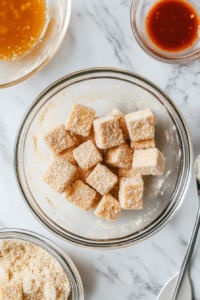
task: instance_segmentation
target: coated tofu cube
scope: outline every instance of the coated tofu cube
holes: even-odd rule
[[[80,208],[86,211],[89,211],[91,207],[96,196],[96,191],[91,188],[87,185],[82,182],[83,181],[77,180],[68,187],[65,192],[66,194],[66,200],[67,200]]]
[[[92,211],[93,209],[94,211],[101,200],[102,199],[102,195],[97,192],[96,191],[96,195],[95,198],[91,207]]]
[[[120,203],[113,197],[109,194],[105,194],[102,198],[94,212],[96,216],[100,217],[109,221],[116,221],[116,220],[120,213],[122,208],[121,207]]]
[[[110,114],[111,116],[116,117],[117,117],[119,122],[119,126],[122,131],[124,139],[125,141],[129,136],[129,134],[125,119],[125,115],[117,108],[115,108]]]
[[[143,175],[161,175],[164,173],[165,165],[165,159],[162,153],[156,148],[151,148],[153,149],[141,150],[136,150],[134,153],[133,162],[133,166],[132,164],[133,169],[137,171]]]
[[[43,176],[43,180],[53,189],[59,193],[62,193],[72,180],[76,172],[76,168],[75,166],[71,164],[66,160],[61,157],[56,157],[54,158],[53,158],[47,170]]]
[[[130,147],[134,150],[143,150],[157,147],[155,146],[155,142],[154,138],[152,139],[140,141],[131,141],[130,143]]]
[[[97,165],[93,171],[88,177],[86,181],[91,186],[98,192],[102,195],[107,194],[113,187],[118,181],[118,177],[109,170],[106,166],[99,164],[97,164]]]
[[[152,139],[154,138],[154,117],[152,111],[148,109],[146,110],[142,110],[128,114],[125,116],[126,122],[128,128],[129,134],[131,141],[138,141]]]
[[[73,154],[79,166],[85,171],[86,171],[97,164],[98,163],[102,161],[103,159],[101,154],[97,148],[93,140],[90,140],[86,142],[80,145],[80,146],[73,150]]]
[[[9,285],[2,284],[4,285],[0,284],[0,300],[23,300],[23,289],[22,284],[17,284],[13,285],[7,284]]]
[[[136,178],[133,177],[129,178],[121,178],[119,181],[119,200],[123,209],[136,209],[134,210],[142,209],[143,207],[143,200],[144,184],[142,179],[140,178]]]
[[[132,166],[133,155],[133,151],[129,146],[127,143],[122,144],[122,145],[108,149],[108,150],[105,157],[105,163],[112,166],[120,168],[131,168]]]
[[[76,166],[77,164],[77,163],[74,157],[73,152],[73,151],[76,147],[77,146],[73,146],[67,149],[62,151],[63,152],[55,153],[54,152],[53,157],[60,157],[66,160],[70,163]]]
[[[87,136],[91,133],[90,132],[94,118],[95,118],[95,110],[92,109],[83,105],[77,104],[76,103],[73,107],[70,115],[66,125],[66,129],[78,135]]]
[[[133,168],[129,169],[123,168],[119,168],[118,171],[118,177],[120,178],[124,177],[128,178],[133,177],[142,178],[142,176],[139,172],[132,169]]]
[[[119,127],[119,123],[118,119],[108,115],[94,120],[93,125],[94,123],[95,140],[97,147],[101,149],[105,149],[110,148],[123,144],[124,142],[122,131]]]
[[[61,125],[59,126],[45,134],[44,139],[44,140],[47,145],[53,152],[58,153],[68,148],[72,147],[75,143],[74,139],[73,138],[70,133],[66,130],[64,125]]]

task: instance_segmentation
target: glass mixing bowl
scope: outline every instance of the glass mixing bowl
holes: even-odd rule
[[[43,31],[39,40],[28,52],[18,59],[14,60],[6,61],[0,60],[0,88],[4,88],[18,83],[28,78],[34,74],[38,71],[51,59],[58,49],[65,35],[69,22],[71,14],[71,0],[46,0],[47,12],[47,18],[45,26]]]
[[[157,86],[141,76],[127,71],[105,68],[80,71],[69,75],[59,80],[44,90],[32,104],[25,116],[20,127],[16,142],[15,155],[15,171],[17,180],[24,199],[29,208],[41,223],[58,236],[74,244],[95,248],[114,248],[121,247],[136,243],[148,238],[168,223],[180,208],[189,185],[191,173],[193,157],[191,141],[187,126],[179,110],[170,98]],[[156,145],[163,153],[166,158],[166,167],[163,176],[144,176],[145,183],[144,206],[143,210],[133,211],[123,210],[116,222],[110,222],[96,217],[93,211],[86,212],[68,202],[63,194],[59,195],[48,186],[41,179],[49,164],[51,158],[51,154],[43,139],[44,133],[58,125],[66,123],[74,102],[95,108],[98,116],[106,115],[115,107],[119,108],[125,114],[136,110],[151,109],[155,117],[155,131]]]
[[[3,240],[20,240],[35,244],[42,248],[55,258],[63,268],[69,280],[71,288],[71,293],[68,300],[84,300],[83,287],[81,279],[79,274],[74,264],[68,255],[60,248],[50,240],[42,236],[30,231],[18,229],[0,229],[0,242]]]
[[[199,36],[195,43],[189,48],[183,51],[177,52],[170,52],[164,51],[160,49],[153,44],[148,36],[146,29],[146,18],[151,8],[158,0],[132,0],[130,15],[131,28],[138,44],[142,47],[145,52],[154,58],[163,62],[173,64],[182,64],[189,63],[196,60],[200,58],[200,35],[198,31]],[[196,10],[200,18],[200,0],[189,0],[186,2],[190,2]]]

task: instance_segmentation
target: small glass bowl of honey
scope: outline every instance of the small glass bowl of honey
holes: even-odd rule
[[[194,0],[188,1],[184,0],[132,0],[130,15],[131,21],[131,27],[138,44],[142,47],[145,52],[154,58],[163,62],[174,64],[182,64],[191,62],[200,58],[200,0]]]
[[[1,0],[0,3],[0,88],[11,86],[28,78],[42,68],[53,56],[59,47],[65,35],[69,23],[71,12],[71,0],[13,0]]]

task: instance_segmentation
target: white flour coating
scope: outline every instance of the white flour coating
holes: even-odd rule
[[[163,185],[163,183],[167,182],[165,181],[167,177],[171,174],[171,172],[169,169],[166,173],[165,177],[164,178],[159,180],[156,187],[157,191],[157,195],[159,193]]]
[[[18,240],[3,240],[0,244],[0,282],[2,286],[8,286],[20,285],[23,289],[23,299],[26,300],[50,299],[61,300],[68,298],[70,291],[70,283],[62,267],[50,254],[38,246],[34,244]],[[16,299],[16,297],[6,297],[6,299]]]
[[[168,142],[170,138],[169,139],[169,135],[167,131],[165,129],[165,135]]]
[[[162,186],[164,182],[164,179],[161,179],[158,181],[157,188],[159,191]]]
[[[195,163],[195,168],[194,166],[195,174],[196,177],[199,181],[200,179],[200,155],[199,155],[196,160]]]
[[[103,228],[110,229],[115,227],[113,226],[109,226],[104,224],[103,220],[100,220],[100,219],[96,221],[96,224],[101,227]]]

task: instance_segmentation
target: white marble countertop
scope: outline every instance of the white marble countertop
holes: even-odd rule
[[[40,72],[21,84],[0,91],[1,98],[0,103],[0,189],[1,193],[0,208],[0,228],[21,228],[31,230],[46,236],[57,243],[70,255],[77,267],[82,278],[86,300],[116,300],[129,299],[154,300],[165,282],[179,270],[192,229],[196,213],[197,199],[194,177],[184,203],[176,217],[162,230],[151,238],[137,245],[122,250],[106,251],[94,251],[76,247],[60,240],[43,228],[26,207],[19,192],[14,175],[12,156],[17,129],[24,114],[31,103],[43,89],[56,80],[65,75],[78,70],[94,67],[113,67],[130,70],[146,77],[157,84],[167,92],[179,107],[189,127],[194,148],[195,158],[200,151],[200,62],[197,61],[189,65],[175,66],[167,65],[154,60],[145,54],[135,40],[130,27],[129,14],[131,0],[74,0],[70,24],[63,43],[54,57]],[[200,299],[200,241],[199,239],[191,266],[191,275],[194,288],[195,300]]]

